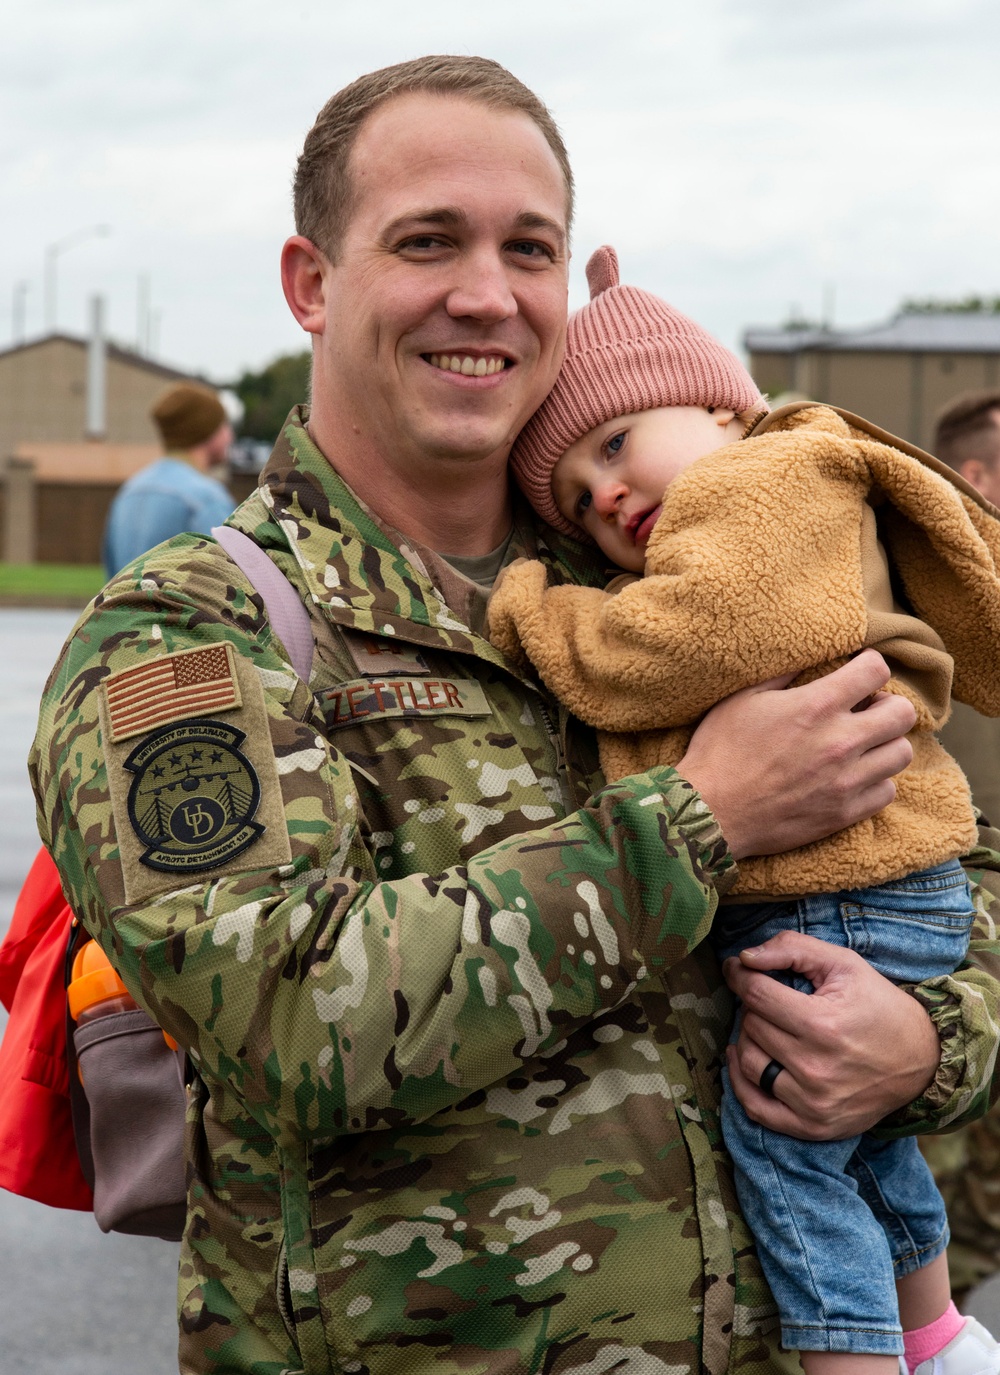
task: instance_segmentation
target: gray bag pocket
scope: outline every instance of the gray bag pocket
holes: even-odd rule
[[[184,1120],[186,1095],[183,1078],[183,1053],[170,1050],[159,1027],[140,1008],[94,1019],[74,1028],[74,1050],[82,1073],[89,1123],[88,1137],[93,1167],[94,1214],[102,1230],[180,1240],[185,1214]]]

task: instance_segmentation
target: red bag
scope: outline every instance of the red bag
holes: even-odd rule
[[[18,897],[8,933],[0,947],[0,999],[10,1015],[0,1046],[0,1187],[53,1206],[92,1212],[95,1202],[79,1163],[71,1113],[66,1038],[67,1028],[65,964],[72,914],[61,889],[58,871],[45,849],[38,853]]]
[[[38,853],[18,897],[9,931],[0,948],[0,1000],[11,1014],[0,1047],[0,1187],[53,1206],[92,1211],[102,1229],[179,1239],[185,1213],[183,1139],[185,1097],[183,1063],[174,1043],[139,1009],[78,1027],[67,1039],[67,962],[73,920],[53,861],[44,849]],[[220,526],[211,533],[263,598],[272,627],[289,650],[295,670],[305,682],[309,679],[314,647],[308,614],[294,589],[264,550],[240,531]],[[86,1046],[88,1084],[100,1086],[92,1104],[75,1077],[72,1098],[69,1087],[82,1041]],[[96,1200],[87,1178],[96,1179]]]

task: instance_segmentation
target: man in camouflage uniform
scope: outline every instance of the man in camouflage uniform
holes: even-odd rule
[[[324,109],[300,159],[297,234],[284,250],[285,295],[314,342],[313,408],[290,416],[258,490],[230,521],[270,555],[308,609],[315,649],[308,683],[299,676],[257,593],[217,542],[184,535],[139,560],[102,592],[75,631],[47,687],[32,766],[42,828],[76,908],[150,1013],[187,1048],[194,1070],[189,1099],[189,1212],[180,1268],[181,1370],[189,1375],[330,1373],[565,1375],[794,1371],[797,1360],[776,1350],[774,1310],[737,1208],[716,1114],[732,1002],[703,938],[740,854],[798,845],[878,808],[904,760],[911,709],[898,697],[850,712],[886,678],[876,655],[795,692],[742,693],[707,718],[683,764],[602,788],[592,739],[484,639],[485,586],[505,559],[542,556],[555,578],[601,583],[607,572],[584,549],[543,529],[509,498],[504,462],[513,435],[555,379],[565,326],[569,168],[547,111],[507,73],[479,59],[426,59],[361,79]],[[750,1010],[734,1081],[760,1118],[818,1135],[852,1130],[898,1107],[900,1130],[974,1116],[988,1096],[995,1052],[996,949],[979,933],[970,968],[907,996],[851,955],[790,936],[786,952],[819,986],[808,1000],[747,969],[736,980]],[[787,1067],[772,1102],[754,1084],[778,1048]]]

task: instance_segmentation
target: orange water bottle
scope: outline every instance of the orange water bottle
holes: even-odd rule
[[[93,940],[88,940],[74,957],[68,995],[70,1015],[78,1025],[113,1014],[138,1010],[138,1006],[99,944]],[[176,1042],[164,1032],[164,1037],[171,1049],[176,1049]]]
[[[97,941],[88,940],[77,953],[73,961],[71,979],[68,986],[69,1014],[79,1025],[98,1018],[136,1009],[137,1005]]]

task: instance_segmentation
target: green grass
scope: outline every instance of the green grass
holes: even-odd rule
[[[102,567],[98,565],[63,564],[16,564],[0,563],[0,598],[7,600],[15,598],[27,602],[36,599],[44,601],[62,599],[71,604],[84,604],[100,590],[106,580]]]

